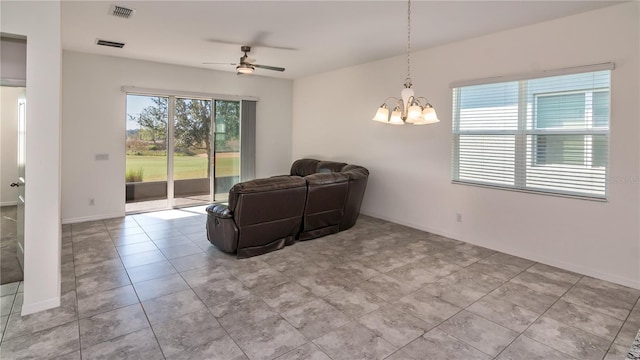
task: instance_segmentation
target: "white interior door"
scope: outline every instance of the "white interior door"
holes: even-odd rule
[[[16,234],[17,242],[17,255],[20,265],[24,270],[24,225],[25,203],[25,177],[26,127],[26,99],[24,95],[18,99],[18,143],[17,156],[18,178],[16,183],[18,187],[17,212],[17,230]]]

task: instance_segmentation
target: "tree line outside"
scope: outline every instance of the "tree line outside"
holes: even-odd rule
[[[240,103],[236,101],[215,100],[215,137],[213,145],[211,141],[211,100],[206,100],[176,98],[174,126],[174,179],[206,178],[211,173],[212,159],[212,147],[215,148],[216,177],[238,176],[239,170]],[[136,123],[139,128],[127,130],[126,149],[126,182],[159,181],[167,181],[167,144],[168,98],[160,97],[148,97],[153,104],[145,107],[139,114],[128,114],[129,123]]]

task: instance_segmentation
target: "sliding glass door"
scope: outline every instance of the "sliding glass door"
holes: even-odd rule
[[[169,208],[167,185],[168,175],[168,139],[169,97],[134,95],[127,95],[126,145],[126,171],[125,175],[126,199],[126,212],[133,212]]]
[[[213,147],[211,141],[211,114],[212,100],[175,98],[175,106],[173,140],[173,206],[185,206],[206,204],[211,202],[212,187],[211,176],[213,172]]]
[[[166,97],[128,94],[127,99],[126,178],[126,212],[148,211],[176,207],[200,205],[227,200],[229,189],[240,180],[240,101],[233,101],[171,96]]]

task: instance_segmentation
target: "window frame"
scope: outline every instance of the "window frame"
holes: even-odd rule
[[[529,136],[552,135],[565,135],[584,136],[583,145],[585,149],[583,163],[584,168],[593,168],[594,151],[590,152],[585,150],[589,147],[593,148],[593,135],[608,135],[610,132],[610,127],[595,126],[595,122],[593,114],[594,108],[593,95],[596,93],[610,92],[610,88],[594,88],[588,89],[549,92],[532,94],[532,125],[530,129],[527,127],[524,129],[525,137]],[[542,98],[561,95],[570,95],[572,94],[584,94],[584,116],[585,126],[579,130],[571,128],[555,127],[540,128],[537,126],[538,122],[538,100]],[[544,166],[549,164],[537,164],[538,153],[537,146],[532,146],[531,151],[531,157],[532,161],[528,165],[532,167],[539,166]],[[608,164],[608,150],[607,152],[607,166]],[[581,166],[573,164],[564,164],[570,165]],[[538,140],[536,139],[536,145]]]
[[[607,202],[609,194],[609,184],[611,111],[611,83],[613,63],[607,63],[569,69],[564,69],[529,75],[500,77],[491,79],[452,83],[453,94],[452,103],[452,183],[555,196],[575,198]],[[557,166],[575,166],[584,169],[595,169],[594,160],[601,157],[594,153],[594,135],[605,136],[606,142],[606,153],[604,166],[600,166],[604,173],[603,193],[598,192],[591,194],[576,187],[572,190],[562,189],[558,186],[556,190],[538,188],[535,184],[527,185],[527,169],[539,166],[543,168],[547,164],[536,164],[536,144],[527,145],[529,141],[534,142],[534,137],[539,135],[583,135],[585,147],[583,165],[557,164]],[[518,124],[516,130],[489,129],[485,130],[460,130],[461,90],[466,86],[496,84],[516,81],[518,85]],[[513,185],[463,179],[460,179],[460,138],[466,135],[506,135],[514,137],[514,160]],[[538,100],[543,96],[552,96],[573,93],[585,93],[585,124],[583,128],[570,127],[566,129],[559,127],[537,128],[538,114]],[[609,69],[608,80],[608,87],[602,87],[533,93],[527,94],[528,81],[532,79],[583,73],[597,72]],[[596,126],[594,115],[595,104],[594,93],[608,92],[608,126]],[[591,100],[586,100],[589,93]],[[554,185],[550,182],[549,188]]]

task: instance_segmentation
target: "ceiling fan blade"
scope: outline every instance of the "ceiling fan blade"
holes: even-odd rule
[[[204,62],[201,64],[212,65],[238,65],[237,63],[215,62]]]
[[[279,67],[270,66],[266,65],[252,64],[252,66],[256,68],[260,68],[269,70],[278,71],[282,72],[285,71],[285,68]]]
[[[263,38],[259,36],[257,37],[258,41],[250,41],[251,46],[257,48],[265,48],[279,50],[291,51],[295,51],[300,50],[297,48],[281,46],[272,46],[272,44],[265,43],[259,40]],[[216,43],[226,45],[234,45],[238,46],[248,43],[246,42],[239,42],[222,39],[209,38],[204,40],[211,43]]]

